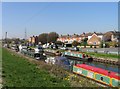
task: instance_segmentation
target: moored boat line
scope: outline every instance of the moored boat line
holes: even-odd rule
[[[67,57],[72,59],[79,60],[87,61],[89,59],[87,58],[92,58],[91,62],[93,59],[93,61],[98,62],[110,64],[116,65],[120,65],[120,62],[116,60],[103,59],[99,58],[93,58],[88,55],[87,56],[85,59],[86,54],[85,54],[78,52],[72,52],[74,51],[70,52],[66,51],[61,53],[66,56],[67,56]],[[47,49],[44,50],[47,55],[55,56],[55,52],[57,52],[55,50]],[[83,60],[84,57],[85,60]]]
[[[75,66],[77,65],[73,65],[73,70],[71,71],[74,71],[74,66]],[[116,84],[113,85],[116,86]],[[54,52],[56,52],[55,50]],[[98,82],[100,82],[99,80]],[[114,81],[114,80],[113,79],[113,81]],[[116,80],[115,79],[115,81],[116,81]],[[104,84],[104,83],[103,82],[103,84]],[[107,85],[108,85],[108,84],[107,83]]]

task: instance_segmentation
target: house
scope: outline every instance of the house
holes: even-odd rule
[[[57,41],[60,41],[64,43],[72,43],[74,41],[80,42],[81,41],[81,37],[79,35],[75,34],[73,35],[63,35],[58,38]]]
[[[106,32],[104,35],[104,39],[102,40],[106,41],[110,41],[119,42],[120,38],[120,32],[118,31],[108,31],[110,32]]]
[[[88,37],[88,41],[93,35],[94,34],[96,34],[102,41],[103,39],[103,33],[97,33],[95,32],[90,35]]]
[[[83,32],[80,36],[82,40],[83,39],[88,38],[90,35],[91,37],[93,33],[89,32],[87,33]]]
[[[100,44],[102,40],[102,35],[99,35],[99,36],[95,33],[93,33],[91,37],[90,36],[87,42],[89,45],[100,45]]]
[[[56,40],[59,41],[60,41],[64,43],[72,43],[74,41],[80,42],[84,39],[86,38],[90,39],[91,38],[93,33],[88,32],[90,33],[85,33],[78,35],[79,34],[67,35],[62,35]],[[98,34],[98,33],[97,32],[97,34]],[[100,35],[99,36],[100,38]],[[101,37],[102,39],[102,36]]]
[[[28,39],[29,43],[34,44],[38,44],[38,36],[34,36],[34,35]]]

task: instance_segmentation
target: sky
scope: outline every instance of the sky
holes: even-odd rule
[[[118,30],[118,3],[116,2],[3,2],[2,5],[2,33],[3,39],[5,36],[5,32],[7,32],[9,38],[19,37],[20,38],[24,38],[25,36],[25,28],[27,32],[27,38],[34,35],[38,35],[42,33],[55,32],[56,32],[59,34],[72,34],[76,33],[77,34],[81,34],[84,32],[105,32],[113,30]]]

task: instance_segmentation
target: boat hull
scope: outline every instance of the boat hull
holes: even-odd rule
[[[92,71],[82,68],[79,67],[74,65],[73,68],[73,73],[78,74],[91,79],[103,84],[114,87],[118,87],[120,82],[119,81],[118,79],[112,78],[110,76],[101,74],[96,72]]]

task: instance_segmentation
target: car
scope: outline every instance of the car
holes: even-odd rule
[[[78,47],[74,47],[75,52],[76,51],[79,51],[79,48]]]
[[[64,47],[59,48],[63,50],[68,50],[68,48]]]
[[[74,48],[69,48],[69,50],[74,51],[79,51],[79,48],[77,47],[72,47]]]

